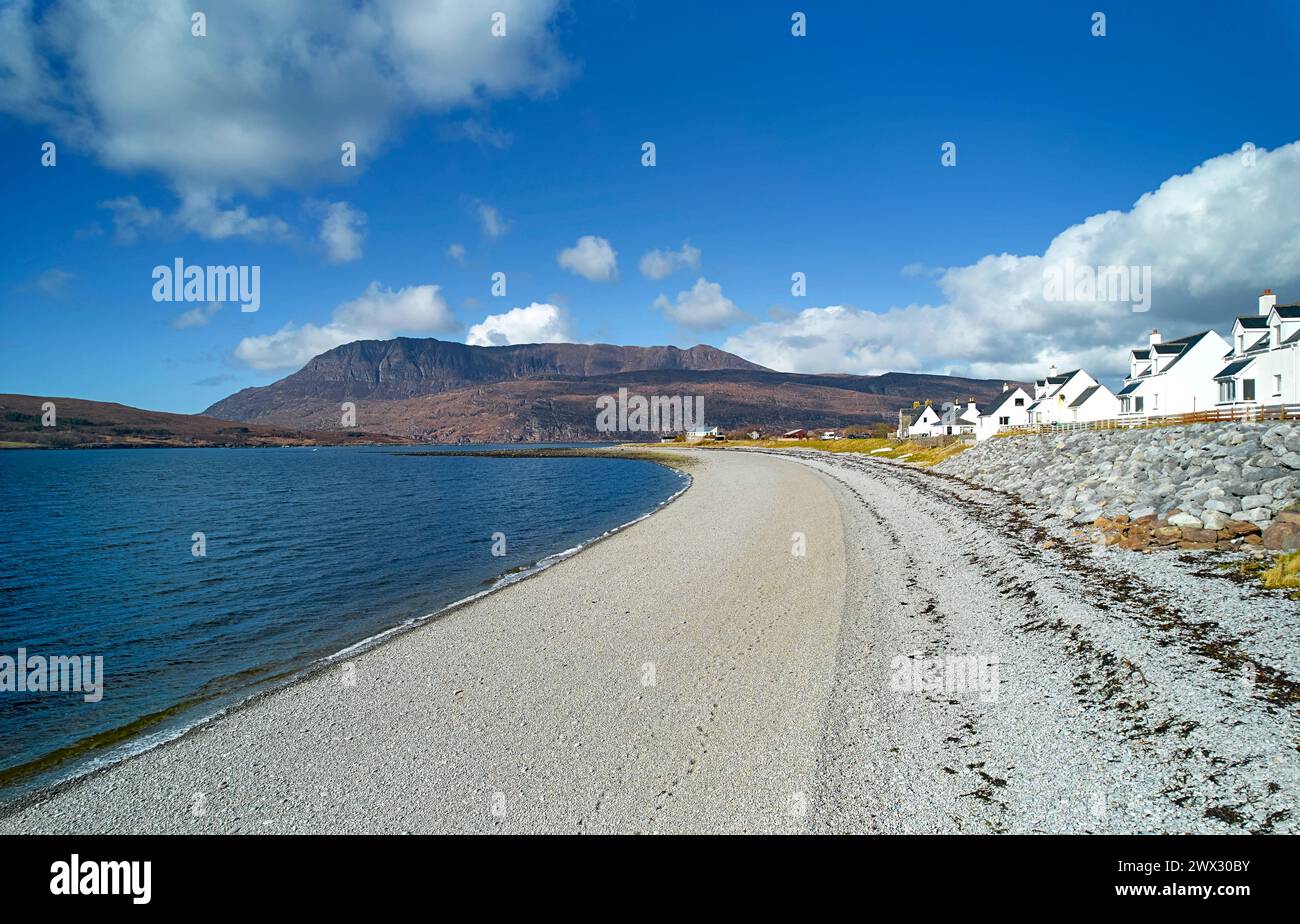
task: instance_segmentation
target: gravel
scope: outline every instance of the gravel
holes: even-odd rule
[[[0,832],[1235,832],[1296,832],[1300,774],[1296,603],[1220,572],[1203,554],[1131,555],[1076,541],[1077,526],[1009,493],[946,474],[849,454],[697,451],[694,487],[658,514],[537,575],[353,657],[353,687],[336,663],[169,743],[12,809],[0,821]],[[1264,433],[1259,446],[1290,445],[1291,434]]]

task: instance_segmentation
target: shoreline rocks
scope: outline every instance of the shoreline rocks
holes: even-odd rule
[[[1252,546],[1275,550],[1300,549],[1300,424],[1286,421],[1257,423],[1210,423],[1133,430],[1071,431],[992,438],[937,466],[937,470],[1015,494],[1076,526],[1090,526],[1100,530],[1099,541],[1126,549],[1239,549]]]

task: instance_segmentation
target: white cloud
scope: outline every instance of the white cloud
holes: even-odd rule
[[[724,296],[720,284],[710,282],[701,276],[690,290],[679,292],[674,303],[662,294],[654,301],[653,306],[664,312],[667,317],[685,327],[695,329],[710,329],[719,328],[744,319],[745,315],[730,299]]]
[[[617,254],[607,239],[592,235],[585,235],[580,237],[574,246],[560,251],[557,255],[557,261],[560,266],[592,281],[603,282],[617,280]]]
[[[209,238],[223,240],[234,237],[245,237],[261,240],[287,240],[291,235],[288,224],[275,216],[253,216],[246,205],[228,207],[224,204],[227,198],[208,188],[188,187],[181,191],[181,204],[173,219],[182,227]]]
[[[179,0],[138,3],[100,0],[16,0],[0,5],[0,111],[47,128],[54,141],[94,153],[107,168],[127,173],[152,172],[165,178],[181,200],[180,225],[210,237],[283,237],[286,230],[275,217],[257,218],[227,198],[236,193],[266,194],[277,187],[343,179],[364,168],[390,145],[404,119],[470,107],[519,93],[540,94],[555,90],[573,70],[557,46],[551,24],[563,0],[347,0],[224,0],[208,14],[207,36],[198,39],[190,34],[191,5]],[[471,119],[462,126],[463,134],[487,144],[505,144],[505,135]],[[489,19],[494,11],[507,13],[507,39],[491,36]],[[342,142],[357,144],[356,170],[340,165]]]
[[[161,219],[161,213],[156,209],[144,207],[136,196],[131,195],[100,202],[99,207],[111,211],[114,230],[114,241],[121,244],[134,243],[138,238],[140,229],[154,225]]]
[[[468,345],[493,346],[527,343],[573,342],[568,315],[563,309],[551,304],[533,303],[526,307],[515,308],[503,314],[489,315],[480,323],[471,326],[465,341]]]
[[[362,256],[362,242],[365,236],[366,214],[360,211],[353,209],[345,202],[333,202],[324,207],[324,213],[319,234],[320,239],[326,245],[328,261],[336,263],[355,261]]]
[[[653,249],[644,254],[639,261],[639,269],[643,276],[654,280],[662,279],[681,269],[689,269],[698,271],[702,252],[688,241],[683,243],[678,251]]]
[[[430,3],[425,0],[359,0],[352,2],[225,0],[209,16],[207,37],[194,38],[189,29],[191,6],[179,0],[127,3],[57,0],[37,11],[31,0],[21,0],[0,12],[0,109],[56,128],[65,138],[91,148],[113,169],[158,171],[182,186],[196,183],[225,191],[298,183],[304,175],[338,176],[341,141],[356,141],[362,161],[379,153],[403,115],[443,111],[521,92],[540,93],[555,89],[572,69],[555,44],[550,25],[561,0],[483,0],[479,2]],[[493,38],[488,27],[492,11],[508,14],[509,39]]]
[[[222,307],[218,301],[197,306],[173,318],[170,323],[173,328],[179,330],[188,329],[206,326],[210,320]]]
[[[454,242],[445,249],[445,256],[450,259],[463,266],[465,261],[466,253],[466,248],[462,243]]]
[[[328,325],[287,324],[273,334],[243,338],[235,348],[234,357],[254,369],[268,371],[299,367],[317,355],[340,345],[358,340],[391,338],[400,334],[427,334],[453,332],[458,326],[436,285],[417,285],[395,291],[381,288],[377,282],[372,282],[359,298],[337,306]]]
[[[484,233],[494,239],[501,238],[508,230],[510,223],[503,219],[498,209],[485,203],[478,203],[477,210]]]
[[[1234,315],[1255,312],[1254,296],[1266,286],[1280,292],[1283,300],[1300,300],[1300,214],[1290,204],[1300,200],[1300,141],[1272,151],[1258,151],[1255,165],[1249,167],[1238,152],[1220,155],[1142,195],[1129,210],[1097,214],[1061,232],[1041,255],[989,254],[973,264],[945,270],[936,281],[946,300],[936,305],[911,305],[875,312],[839,305],[806,309],[791,319],[756,325],[724,342],[724,348],[771,368],[810,372],[926,371],[996,378],[1031,378],[1053,362],[1062,368],[1081,366],[1104,378],[1122,378],[1128,349],[1144,341],[1145,332],[1156,326],[1167,339],[1210,328],[1227,331]],[[1069,262],[1077,266],[1149,266],[1153,269],[1150,311],[1137,313],[1125,302],[1047,301],[1044,297],[1044,272]]]

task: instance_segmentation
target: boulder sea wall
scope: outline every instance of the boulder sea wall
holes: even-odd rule
[[[1137,549],[1153,547],[1210,548],[1258,544],[1277,549],[1300,548],[1300,422],[1208,423],[1145,429],[1055,432],[994,437],[938,465],[936,470],[1018,495],[1039,508],[1078,525],[1101,527],[1106,543]]]

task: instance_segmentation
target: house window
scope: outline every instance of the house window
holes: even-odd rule
[[[1153,412],[1158,411],[1158,394],[1152,395],[1152,408]]]
[[[1143,413],[1144,409],[1144,397],[1136,397],[1134,400],[1134,411],[1137,413]]]
[[[1282,391],[1282,374],[1279,373],[1274,375],[1274,396],[1280,396]]]
[[[1255,400],[1255,379],[1242,379],[1242,400],[1247,401],[1251,401]]]
[[[1013,400],[1016,407],[1023,407],[1026,399],[1022,398],[1017,398]]]
[[[998,422],[1000,426],[1006,426],[1010,425],[1010,416],[1003,416],[998,418]]]
[[[1225,380],[1219,382],[1219,399],[1220,403],[1226,403],[1235,401],[1236,395],[1236,390],[1235,381],[1231,380]]]

